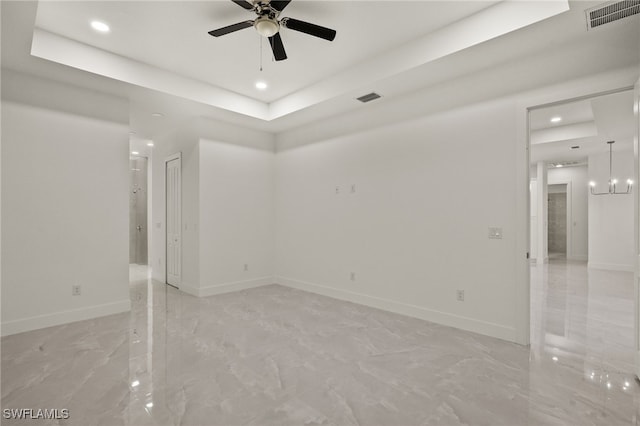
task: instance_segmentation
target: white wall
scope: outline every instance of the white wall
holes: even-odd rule
[[[2,260],[2,331],[3,335],[129,310],[128,261],[128,126],[124,124],[2,100]],[[109,108],[126,108],[126,104],[105,97],[102,101]],[[75,283],[82,286],[82,296],[71,296],[71,288]],[[96,101],[95,94],[87,94]],[[73,102],[69,93],[67,100]]]
[[[274,141],[271,135],[207,119],[194,119],[176,128],[174,132],[156,137],[153,159],[153,196],[152,251],[150,257],[154,279],[165,282],[165,216],[164,161],[166,157],[177,152],[182,152],[182,281],[179,289],[197,296],[205,296],[273,283],[274,221],[273,190]],[[243,270],[246,263],[248,271]]]
[[[383,308],[511,340],[515,339],[515,293],[516,161],[516,129],[514,100],[505,99],[473,105],[412,121],[305,145],[289,139],[280,144],[276,160],[276,269],[280,283]],[[503,240],[488,239],[489,226],[503,227]],[[465,302],[456,301],[456,289],[465,290]]]
[[[528,331],[523,276],[517,251],[527,236],[514,237],[526,227],[526,191],[526,178],[524,152],[526,106],[623,86],[630,73],[626,70],[608,77],[598,76],[508,99],[461,106],[468,98],[459,94],[469,87],[441,90],[452,103],[444,103],[450,112],[435,112],[444,106],[424,93],[411,94],[412,104],[399,96],[385,108],[370,109],[339,117],[344,126],[335,126],[333,119],[290,131],[280,136],[275,194],[277,274],[281,283],[344,298],[514,341],[515,323],[522,334]],[[199,124],[159,138],[153,162],[153,252],[161,268],[154,268],[155,277],[164,266],[164,156],[182,150],[190,194],[183,199],[186,250],[192,250],[185,276],[197,295],[243,287],[247,281],[260,282],[269,275],[268,259],[258,257],[269,243],[267,233],[256,235],[255,230],[268,222],[269,203],[258,203],[265,217],[251,216],[240,222],[231,217],[231,208],[222,219],[233,228],[221,235],[214,221],[205,233],[199,231],[200,220],[228,202],[241,207],[245,201],[236,199],[234,188],[254,195],[269,188],[257,179],[266,179],[268,156],[250,151],[248,163],[261,165],[252,178],[255,188],[235,170],[221,167],[219,174],[201,166],[216,165],[223,156],[229,161],[249,145],[270,141],[269,135],[259,135],[217,122],[203,131]],[[100,130],[105,121],[87,119],[82,113],[109,120],[97,106],[104,106],[113,114],[127,110],[126,105],[103,102],[100,95],[83,94],[79,102],[66,105],[60,109]],[[225,244],[237,253],[225,265],[201,268]],[[59,99],[50,92],[69,98],[73,90],[31,90],[6,83],[14,92]],[[126,127],[123,133],[123,214],[126,218],[127,158]],[[503,240],[487,240],[487,226],[503,226]],[[415,120],[398,124],[388,124],[411,109]],[[126,263],[127,230],[125,218],[121,250]],[[9,185],[4,168],[8,155],[3,151],[2,189]],[[455,289],[466,290],[466,302],[455,302]],[[250,241],[262,246],[254,252],[242,251]],[[236,269],[239,262],[250,264],[249,275]],[[229,187],[227,194],[220,188],[200,188],[202,183]],[[372,131],[357,131],[380,123],[378,119],[389,121]],[[247,174],[243,159],[235,159],[237,166]],[[69,255],[67,263],[84,258]],[[353,183],[357,189],[352,196],[348,191]],[[400,104],[393,117],[386,114]],[[207,153],[203,162],[200,155],[203,146]],[[3,234],[3,262],[7,261]],[[336,197],[335,186],[341,186],[341,193]],[[117,192],[112,189],[102,202]],[[3,286],[8,281],[3,267]],[[222,196],[218,204],[211,195]],[[208,200],[201,206],[201,195]],[[303,145],[311,140],[320,143]],[[3,206],[7,205],[3,190]]]
[[[165,162],[166,158],[176,153],[181,152],[182,194],[182,233],[181,288],[185,290],[198,286],[199,280],[199,194],[199,151],[197,133],[197,122],[193,121],[178,126],[169,133],[157,136],[154,140],[155,145],[152,157],[152,187],[151,191],[152,221],[149,226],[151,231],[151,247],[149,258],[153,278],[161,282],[166,282],[166,223]]]
[[[273,263],[274,253],[274,142],[247,144],[241,144],[201,139],[200,144],[200,282],[199,295],[203,296],[274,283]]]
[[[603,269],[633,271],[635,257],[633,216],[634,218],[633,194],[627,195],[607,195],[599,196],[589,195],[589,267]],[[626,188],[625,180],[634,176],[634,155],[632,150],[616,151],[614,144],[613,165],[614,176],[622,183],[618,185],[618,191]],[[598,183],[597,191],[606,191],[609,172],[609,153],[604,153],[589,156],[588,169],[589,179]],[[637,191],[637,184],[632,191]]]
[[[626,86],[638,78],[635,66],[513,94],[513,102],[506,100],[468,105],[479,101],[475,89],[483,85],[462,79],[369,106],[279,134],[276,161],[276,275],[281,283],[527,344],[529,340],[529,264],[524,255],[529,248],[527,228],[527,108]],[[355,182],[358,196],[334,198],[335,185],[347,188]],[[487,225],[504,227],[504,240],[487,240]],[[467,302],[455,302],[455,289],[463,286],[467,293]],[[356,271],[356,281],[349,280],[349,272]],[[391,121],[416,119],[393,125]]]
[[[548,262],[548,168],[545,161],[537,161],[536,178],[536,206],[537,210],[536,215],[536,240],[537,252],[535,256],[537,264],[543,264]]]
[[[537,188],[537,179],[531,179],[529,187],[530,189],[529,196],[530,194],[530,223],[529,227],[530,233],[529,239],[530,243],[530,251],[529,251],[531,259],[536,259],[538,254],[538,244],[537,237],[538,233],[537,216],[537,203],[538,199]]]
[[[568,202],[567,208],[570,219],[568,225],[571,225],[571,235],[567,245],[567,258],[575,260],[581,260],[586,261],[588,258],[588,189],[588,175],[586,166],[574,167],[555,168],[548,170],[548,185],[559,184],[568,184],[567,191],[571,193],[571,198]]]

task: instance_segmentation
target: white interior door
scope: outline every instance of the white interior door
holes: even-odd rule
[[[634,275],[635,315],[635,372],[637,377],[640,378],[640,192],[639,194],[640,186],[640,78],[634,86],[634,100],[635,128],[634,148],[635,160],[635,176],[634,183],[635,189],[633,187],[635,212],[634,217],[635,236],[636,258],[636,263]]]
[[[178,287],[181,280],[181,160],[180,153],[166,159],[165,181],[166,189],[166,283]]]

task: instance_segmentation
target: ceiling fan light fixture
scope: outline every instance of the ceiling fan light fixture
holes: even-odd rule
[[[254,25],[257,32],[261,35],[265,37],[271,37],[275,35],[275,34],[279,32],[279,25],[277,21],[268,17],[262,17],[255,20]]]

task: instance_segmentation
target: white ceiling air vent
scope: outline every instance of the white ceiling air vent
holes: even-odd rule
[[[549,169],[558,167],[573,167],[586,165],[586,161],[560,161],[556,162],[552,162],[547,165]]]
[[[624,1],[609,2],[599,6],[592,8],[586,10],[587,29],[590,29],[640,13],[640,0],[622,0]]]
[[[372,92],[370,93],[357,98],[357,100],[361,101],[361,102],[365,103],[381,98],[381,95],[378,94],[374,92]]]

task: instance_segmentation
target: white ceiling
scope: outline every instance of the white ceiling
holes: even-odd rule
[[[283,12],[282,16],[292,17],[336,29],[338,34],[334,41],[330,42],[284,28],[281,33],[289,59],[279,62],[272,62],[268,43],[263,43],[263,71],[260,73],[260,36],[252,27],[217,38],[208,35],[209,30],[255,18],[255,14],[240,7],[230,1],[134,1],[40,2],[35,23],[38,28],[187,77],[211,84],[265,102],[272,102],[376,55],[394,48],[475,13],[498,1],[454,1],[434,13],[433,3],[412,1],[378,2],[327,2],[294,0]],[[112,26],[109,34],[96,33],[88,24],[93,20],[100,20]],[[258,80],[264,80],[270,85],[267,91],[258,91],[253,84]]]
[[[299,11],[299,17],[333,27],[340,34],[333,43],[283,29],[285,43],[291,43],[290,60],[268,63],[261,77],[256,56],[260,38],[250,28],[217,39],[206,34],[209,29],[250,18],[252,14],[229,1],[208,3],[159,1],[141,2],[74,2],[40,1],[38,5],[31,45],[31,55],[76,68],[262,120],[270,121],[338,97],[352,90],[398,74],[517,30],[569,10],[566,0],[544,2],[479,1],[350,2],[293,2],[282,14]],[[112,27],[111,32],[98,34],[89,27],[92,20],[104,21]],[[263,77],[271,86],[265,93],[255,90],[254,81]],[[254,41],[253,55],[246,49]],[[234,14],[231,21],[225,13]]]
[[[530,126],[531,130],[547,129],[576,124],[594,121],[592,106],[590,100],[586,100],[579,102],[567,103],[536,110],[530,115]],[[550,122],[553,117],[560,117],[561,121],[557,123]]]
[[[571,1],[569,12],[564,0],[503,2],[489,1],[293,1],[282,14],[335,28],[339,35],[333,43],[290,31],[283,36],[290,59],[276,63],[265,59],[262,78],[270,84],[269,91],[257,92],[252,84],[259,78],[259,39],[252,28],[217,39],[206,34],[210,29],[247,19],[248,12],[229,1],[143,1],[139,2],[51,1],[38,2],[2,2],[2,67],[128,98],[131,105],[131,126],[141,140],[151,139],[175,123],[193,116],[202,116],[272,133],[276,133],[328,119],[345,128],[358,123],[408,118],[424,110],[413,108],[416,96],[434,102],[433,109],[449,106],[454,99],[471,101],[512,93],[640,63],[640,17],[634,17],[586,32],[583,10],[601,2]],[[93,33],[87,23],[92,19],[106,20],[113,29],[108,36]],[[369,91],[378,91],[384,98],[366,105],[359,104],[354,98]],[[160,120],[149,118],[151,112],[162,111],[166,116]],[[478,84],[457,84],[473,75]],[[455,89],[440,90],[446,84]]]
[[[628,90],[619,93],[611,94],[531,111],[530,120],[532,130],[531,137],[531,164],[541,161],[552,162],[585,162],[588,156],[595,153],[606,152],[609,148],[606,141],[615,140],[614,150],[632,150],[634,133],[633,90]],[[550,118],[557,116],[564,118],[560,124],[551,123]],[[580,146],[572,150],[571,146]]]

